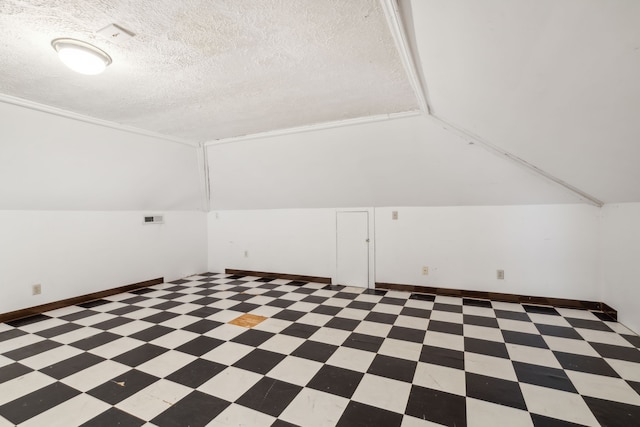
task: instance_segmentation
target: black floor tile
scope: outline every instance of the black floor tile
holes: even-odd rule
[[[182,328],[184,330],[196,333],[203,334],[212,330],[222,325],[222,323],[206,319],[202,319]]]
[[[180,315],[177,313],[163,311],[158,313],[157,313],[142,319],[140,320],[145,321],[151,323],[161,323],[171,319]]]
[[[344,308],[340,307],[324,305],[320,305],[312,310],[312,313],[323,314],[331,316],[333,316],[340,312]]]
[[[422,344],[423,343],[426,331],[410,328],[397,326],[393,326],[387,336],[389,338],[418,343]]]
[[[166,377],[169,380],[195,389],[209,380],[227,368],[228,366],[199,358],[179,369]]]
[[[640,426],[640,406],[631,405],[623,403],[610,401],[586,396],[582,397],[598,421],[603,426]]]
[[[548,349],[548,347],[546,343],[543,338],[539,335],[520,332],[506,330],[502,330],[501,332],[506,343],[516,344],[525,346]]]
[[[154,326],[135,333],[129,337],[142,341],[148,342],[156,339],[169,333],[174,331],[174,329],[160,325],[154,325]]]
[[[229,308],[229,310],[231,310],[240,312],[244,313],[248,313],[260,307],[260,306],[255,304],[244,302],[242,302],[238,304]]]
[[[289,310],[285,309],[272,316],[272,318],[273,318],[290,321],[294,322],[303,317],[306,313],[294,310]]]
[[[434,311],[440,311],[456,313],[461,313],[463,312],[462,307],[461,305],[457,305],[441,303],[434,303],[433,310]]]
[[[304,302],[316,304],[321,304],[329,299],[327,297],[323,297],[311,295],[309,295],[300,301]]]
[[[619,377],[619,376],[606,361],[600,358],[589,356],[553,351],[554,355],[564,369],[613,377]]]
[[[509,355],[505,344],[503,343],[485,340],[468,337],[464,337],[464,348],[466,352],[469,352],[481,354],[489,356],[498,357],[509,359]]]
[[[333,298],[348,299],[355,299],[359,294],[354,293],[350,292],[339,292],[333,296],[335,297]]]
[[[317,326],[298,323],[294,323],[289,326],[280,332],[281,334],[303,338],[308,338],[316,332],[320,328]]]
[[[271,423],[271,427],[300,427],[298,426],[284,421],[279,419],[277,419],[272,425]]]
[[[360,321],[357,320],[338,317],[335,317],[325,324],[325,327],[327,327],[344,330],[348,331],[352,331],[359,325]]]
[[[369,311],[375,307],[377,305],[374,303],[372,303],[360,301],[352,301],[351,303],[347,305],[347,308],[350,308],[362,310]]]
[[[123,400],[129,397],[153,383],[160,379],[159,378],[137,370],[133,369],[108,381],[98,386],[86,393],[112,405],[114,405]]]
[[[17,362],[15,362],[5,366],[0,367],[0,384],[13,379],[24,375],[28,373],[33,371],[32,369],[25,366]]]
[[[323,363],[327,361],[335,351],[339,347],[332,345],[328,344],[314,341],[306,341],[295,350],[290,354],[294,356],[316,361]]]
[[[215,348],[224,343],[224,341],[217,339],[205,336],[199,336],[188,342],[174,349],[179,351],[196,356],[200,356],[210,351]]]
[[[636,335],[631,335],[621,334],[622,337],[626,339],[629,343],[633,345],[637,348],[640,348],[640,336]]]
[[[412,293],[409,298],[410,299],[426,301],[434,301],[435,299],[435,295],[418,293]]]
[[[566,421],[548,417],[537,414],[532,413],[531,416],[533,423],[534,427],[585,427],[585,426],[578,424],[573,423]]]
[[[97,329],[106,330],[112,329],[125,324],[132,322],[134,320],[124,317],[117,317],[92,325],[92,327]]]
[[[51,328],[36,332],[35,334],[41,336],[45,338],[51,338],[57,336],[82,328],[82,325],[77,324],[73,323],[67,323]]]
[[[467,423],[465,397],[440,391],[413,385],[410,394],[405,413],[414,417],[447,426],[465,427]]]
[[[7,341],[11,339],[16,338],[20,336],[27,335],[27,332],[25,332],[19,329],[12,329],[2,332],[0,332],[0,342]]]
[[[419,360],[422,362],[463,370],[464,368],[464,352],[451,349],[431,346],[427,345],[423,345],[423,346]]]
[[[129,427],[139,427],[145,424],[145,421],[133,416],[114,407],[111,408],[81,425],[80,427],[104,427],[108,426]]]
[[[54,349],[63,345],[59,343],[46,339],[41,341],[31,344],[25,346],[2,354],[4,356],[17,361]]]
[[[379,354],[378,353],[369,367],[367,373],[373,374],[384,377],[406,382],[412,382],[417,364],[417,362]]]
[[[56,382],[47,386],[0,406],[0,415],[16,425],[21,423],[57,405],[66,401],[79,394],[80,392],[60,382]]]
[[[431,314],[430,310],[416,308],[410,307],[404,307],[401,312],[400,314],[406,316],[416,317],[420,318],[429,319]]]
[[[306,387],[312,388],[318,390],[347,398],[351,398],[362,378],[365,375],[362,373],[330,365],[324,365],[309,382]]]
[[[105,360],[104,358],[85,352],[59,362],[41,369],[40,371],[50,376],[59,380],[68,376],[74,374],[99,363]]]
[[[379,303],[384,304],[402,306],[404,306],[406,302],[406,299],[389,297],[385,296],[379,301]]]
[[[111,360],[133,367],[137,366],[158,356],[169,350],[166,348],[147,343],[121,354]]]
[[[384,340],[383,338],[364,334],[357,333],[353,333],[343,342],[342,346],[347,347],[354,348],[366,351],[377,352],[382,344]]]
[[[350,401],[338,422],[335,426],[340,427],[399,427],[402,422],[403,415],[354,401]]]
[[[275,379],[264,377],[259,381],[236,401],[237,404],[244,406],[275,417],[278,417],[302,389],[302,387]]]
[[[492,305],[490,300],[483,300],[467,298],[463,298],[463,305],[480,307],[487,308],[492,308]]]
[[[230,402],[209,395],[198,391],[194,391],[173,405],[168,409],[151,420],[151,424],[164,427],[204,427],[230,405]]]
[[[255,347],[257,347],[275,335],[272,333],[258,330],[250,329],[233,338],[231,341]]]
[[[494,309],[497,318],[512,320],[523,321],[530,322],[531,321],[527,313],[523,312],[508,311],[506,310]]]
[[[99,312],[86,309],[88,310],[84,310],[73,313],[60,317],[60,319],[68,321],[75,321],[92,316],[98,314],[99,314]]]
[[[513,366],[519,382],[526,383],[548,388],[577,393],[577,391],[568,377],[564,370],[514,361],[513,362]]]
[[[222,310],[214,307],[209,307],[205,306],[188,313],[187,312],[188,315],[198,317],[205,318],[214,314]]]
[[[126,305],[113,310],[106,312],[109,314],[121,316],[136,311],[140,310],[145,307],[143,307],[132,305]],[[173,306],[180,305],[180,302],[168,302],[166,303],[162,303],[155,306],[153,308],[161,310],[167,309],[172,307],[164,306],[164,304],[173,303]]]
[[[88,337],[72,343],[70,345],[75,347],[86,351],[100,346],[116,340],[123,337],[122,336],[108,332],[103,332],[89,337]]]
[[[239,368],[262,374],[266,374],[273,368],[283,360],[287,356],[277,353],[260,349],[255,349],[245,356],[236,362],[233,366]]]
[[[601,356],[606,358],[623,360],[631,362],[640,363],[640,352],[637,348],[620,346],[608,344],[598,343],[590,343],[591,345]]]
[[[463,317],[463,323],[465,324],[478,326],[495,328],[499,328],[498,322],[497,322],[496,318],[492,317],[486,317],[482,316],[470,315],[465,314]]]
[[[77,306],[85,308],[92,308],[111,303],[112,302],[104,299],[98,299],[96,300],[95,300],[79,304],[77,304]]]
[[[543,314],[560,316],[560,314],[552,307],[544,306],[530,305],[522,304],[523,307],[527,313]]]
[[[51,319],[51,317],[43,314],[39,314],[5,322],[7,324],[13,327],[22,327],[28,325],[46,320]]]
[[[581,319],[577,318],[573,318],[565,317],[565,320],[572,326],[576,328],[591,329],[600,331],[613,332],[613,330],[607,326],[604,322],[596,320]]]
[[[382,296],[386,295],[387,291],[385,290],[378,289],[374,289],[368,288],[369,289],[365,289],[362,293],[363,294],[373,295]]]
[[[626,381],[634,390],[639,396],[640,394],[640,382],[638,382],[627,380],[629,381]]]
[[[539,332],[543,335],[559,337],[579,340],[583,339],[576,330],[570,327],[565,327],[561,326],[540,324],[535,324],[535,325]]]
[[[459,335],[463,335],[463,324],[447,322],[434,320],[430,320],[427,330],[431,331]]]
[[[518,383],[497,378],[466,372],[466,396],[502,405],[524,410],[527,410],[527,408]]]
[[[156,291],[154,290],[156,289],[148,288],[142,288],[135,290],[130,292],[130,293],[140,295],[141,295]]]
[[[396,320],[398,316],[390,314],[385,313],[375,312],[370,312],[363,320],[379,323],[388,324],[393,324]]]

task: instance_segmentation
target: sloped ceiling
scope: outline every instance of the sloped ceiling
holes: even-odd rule
[[[640,3],[635,0],[399,0],[410,48],[428,105],[421,117],[328,130],[273,136],[280,130],[342,120],[416,112],[422,104],[413,90],[412,72],[403,66],[404,52],[398,49],[398,34],[386,18],[393,0],[277,0],[155,1],[7,0],[0,3],[0,94],[8,95],[191,142],[207,144],[212,206],[216,209],[286,207],[566,203],[586,200],[576,195],[585,194],[597,202],[640,202],[640,119]],[[58,36],[87,40],[108,51],[114,61],[104,74],[93,78],[74,74],[59,62],[49,42]],[[113,44],[94,32],[114,22],[137,34],[122,44]],[[244,141],[241,136],[272,132],[270,136]],[[580,191],[572,193],[557,182]],[[11,160],[28,164],[29,158]]]
[[[640,196],[640,75],[640,2],[632,0],[456,0],[415,0],[403,3],[405,11],[410,7],[413,17],[414,49],[421,69],[433,114],[492,143],[605,202],[639,202]]]
[[[198,142],[337,120],[414,110],[418,107],[378,0],[180,0],[112,0],[52,0],[40,1],[6,0],[0,3],[0,92],[66,110],[187,140]],[[78,75],[65,68],[50,45],[51,39],[69,37],[91,42],[109,53],[114,62],[99,76]],[[115,44],[95,32],[114,22],[137,35],[121,44]]]

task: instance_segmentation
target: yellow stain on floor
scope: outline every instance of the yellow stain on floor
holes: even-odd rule
[[[257,325],[263,321],[267,319],[267,317],[257,315],[249,314],[244,314],[228,322],[230,324],[247,328],[251,328]]]

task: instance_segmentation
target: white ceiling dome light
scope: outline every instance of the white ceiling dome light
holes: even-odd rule
[[[51,44],[57,52],[62,62],[72,70],[85,75],[94,75],[99,74],[105,70],[108,65],[112,62],[111,57],[104,51],[88,43],[78,40],[67,38],[60,38],[52,40]]]

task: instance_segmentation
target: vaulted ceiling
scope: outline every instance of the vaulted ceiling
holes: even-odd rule
[[[627,0],[233,0],[198,1],[6,0],[0,4],[0,102],[59,108],[62,115],[75,113],[195,145],[206,145],[211,205],[217,208],[297,207],[546,203],[571,203],[579,200],[593,203],[640,202],[640,78],[640,1]],[[50,44],[56,37],[72,37],[90,42],[110,53],[114,61],[102,75],[90,77],[72,73],[61,64]],[[311,130],[330,124],[349,124],[418,114],[382,125],[372,124],[288,135],[287,129]],[[134,37],[118,44],[95,32],[113,22],[135,33]],[[320,176],[324,170],[334,170],[330,178]],[[240,170],[238,180],[228,178]],[[12,169],[21,170],[14,159]]]

